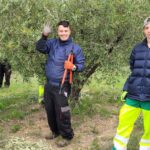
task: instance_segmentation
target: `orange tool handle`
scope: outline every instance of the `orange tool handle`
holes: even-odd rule
[[[70,70],[70,76],[69,83],[71,84],[72,83],[73,75],[72,70]],[[71,59],[70,60],[72,64],[73,62],[73,54],[71,54]]]
[[[61,85],[62,86],[64,84],[67,73],[67,69],[65,69],[62,80]],[[69,62],[71,59],[71,54],[69,54],[68,59]]]

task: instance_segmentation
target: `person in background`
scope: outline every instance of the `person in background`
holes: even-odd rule
[[[10,85],[10,81],[12,70],[11,71],[11,66],[7,59],[3,59],[5,60],[1,60],[0,63],[0,89],[3,85],[3,81],[4,83],[4,85],[5,87],[9,87]],[[4,82],[4,78],[5,78],[5,82]]]

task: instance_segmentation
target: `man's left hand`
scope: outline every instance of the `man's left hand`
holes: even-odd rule
[[[69,70],[73,70],[75,65],[69,61],[65,61],[64,66],[64,68]]]

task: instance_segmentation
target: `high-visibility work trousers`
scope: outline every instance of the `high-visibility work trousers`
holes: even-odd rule
[[[122,107],[120,111],[119,118],[119,124],[117,128],[117,132],[113,142],[114,142],[114,149],[117,150],[127,150],[127,146],[129,139],[131,133],[133,129],[135,121],[136,121],[142,111],[143,117],[143,119],[144,133],[141,139],[139,144],[140,146],[139,150],[150,150],[150,102],[141,102],[136,100],[130,99],[127,98],[124,105]]]

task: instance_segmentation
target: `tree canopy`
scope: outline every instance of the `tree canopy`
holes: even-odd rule
[[[14,70],[16,70],[26,78],[36,75],[40,78],[44,75],[43,67],[45,62],[46,56],[39,54],[35,49],[35,44],[41,35],[43,24],[47,22],[50,22],[54,31],[50,37],[57,37],[56,28],[57,22],[61,20],[69,20],[72,26],[72,34],[73,40],[81,46],[84,52],[86,59],[86,67],[83,73],[77,77],[78,82],[77,87],[79,93],[84,84],[90,76],[98,70],[105,73],[106,75],[111,73],[112,75],[120,72],[122,66],[126,65],[128,61],[127,60],[130,54],[131,49],[135,44],[143,39],[143,21],[149,14],[149,7],[150,1],[146,0],[92,0],[47,0],[43,1],[39,0],[0,0],[0,40],[0,59],[4,58],[8,58],[12,65]]]

